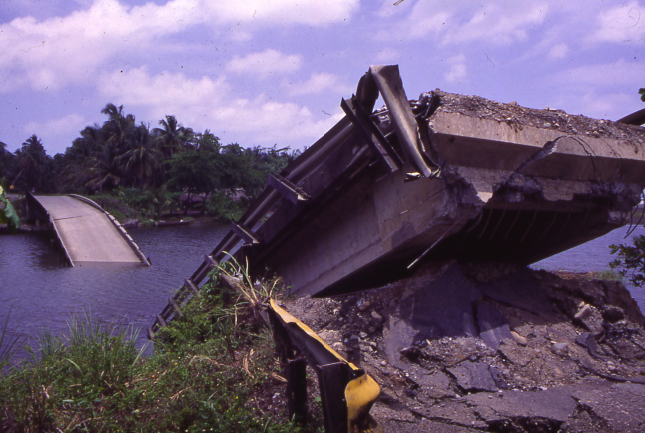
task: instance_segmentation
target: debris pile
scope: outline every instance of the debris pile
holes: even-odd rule
[[[285,302],[287,309],[306,323],[337,351],[372,376],[381,386],[381,394],[371,412],[387,431],[421,431],[461,432],[482,431],[519,432],[637,432],[645,428],[645,319],[627,290],[619,282],[570,278],[509,264],[464,265],[449,263],[427,265],[413,276],[376,290],[326,299],[301,298]]]

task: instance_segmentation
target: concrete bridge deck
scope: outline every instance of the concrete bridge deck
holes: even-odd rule
[[[138,263],[146,260],[136,253],[138,248],[123,235],[104,211],[90,204],[70,196],[34,196],[35,200],[43,207],[50,216],[58,236],[66,251],[72,266],[78,262],[105,262]]]

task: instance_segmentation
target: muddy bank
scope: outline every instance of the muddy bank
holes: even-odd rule
[[[627,290],[619,282],[590,280],[508,265],[462,265],[447,263],[423,268],[413,277],[376,290],[328,299],[303,298],[286,301],[286,309],[310,326],[347,359],[365,369],[381,385],[381,394],[371,413],[389,432],[428,431],[449,432],[493,431],[504,432],[637,432],[645,430],[645,319]]]

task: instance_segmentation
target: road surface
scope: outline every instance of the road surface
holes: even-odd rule
[[[72,197],[66,196],[36,196],[35,198],[44,206],[51,216],[61,239],[66,248],[73,263],[80,262],[129,262],[138,263],[142,260],[136,255],[133,249],[110,220],[105,213],[94,207]]]

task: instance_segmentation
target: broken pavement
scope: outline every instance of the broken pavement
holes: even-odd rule
[[[553,274],[511,265],[465,265],[450,262],[423,268],[414,276],[375,290],[327,299],[300,298],[286,301],[285,308],[310,326],[330,345],[374,378],[381,387],[381,395],[371,412],[387,431],[398,432],[414,431],[461,432],[489,431],[508,432],[640,432],[645,428],[645,319],[625,288],[619,282],[565,279]]]

